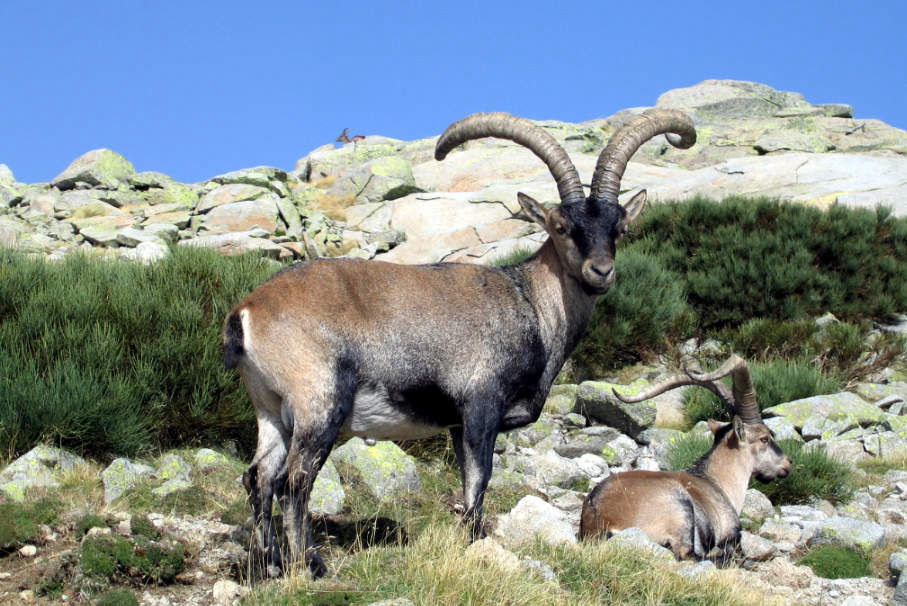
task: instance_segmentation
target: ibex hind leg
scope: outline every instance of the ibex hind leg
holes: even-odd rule
[[[279,415],[274,415],[256,405],[256,415],[258,419],[258,443],[255,456],[250,466],[243,476],[243,483],[246,489],[253,514],[255,533],[259,547],[264,555],[264,563],[268,576],[275,577],[280,575],[282,570],[282,561],[275,527],[272,515],[274,496],[280,492],[280,473],[285,464],[287,453],[288,434],[283,428]]]
[[[332,391],[323,393],[309,401],[312,406],[294,408],[300,410],[327,410],[326,414],[314,415],[310,418],[294,420],[292,437],[287,460],[287,475],[281,502],[285,514],[284,523],[293,562],[304,561],[315,579],[327,573],[327,568],[315,545],[308,505],[314,482],[326,460],[352,407],[356,384],[342,369]],[[322,408],[316,404],[327,404]]]

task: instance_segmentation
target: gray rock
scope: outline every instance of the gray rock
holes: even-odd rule
[[[284,229],[285,227],[279,218],[278,198],[274,195],[269,193],[267,197],[251,201],[234,202],[220,205],[214,208],[204,215],[199,228],[200,232],[208,234],[220,234],[240,232],[245,232],[256,228],[261,229],[270,234],[276,233],[279,228]]]
[[[133,248],[144,242],[160,242],[161,240],[157,233],[153,231],[148,231],[130,226],[119,230],[116,235],[116,242],[122,246]]]
[[[564,443],[555,446],[555,451],[564,457],[575,458],[587,454],[600,454],[610,441],[614,440],[620,435],[619,431],[613,428],[604,426],[597,426],[582,429],[568,434]]]
[[[166,258],[170,253],[170,249],[168,245],[158,239],[154,241],[144,242],[139,243],[134,249],[122,249],[126,258],[148,265]]]
[[[608,544],[644,552],[647,557],[651,557],[657,560],[668,561],[675,561],[674,554],[668,549],[652,541],[644,531],[638,528],[632,527],[618,532],[612,535],[608,540]]]
[[[286,185],[288,178],[286,171],[278,168],[266,166],[259,166],[250,168],[242,169],[213,177],[209,181],[223,185],[230,184],[246,184],[270,189],[279,196],[287,195]]]
[[[617,399],[613,394],[612,389],[617,389],[624,395],[633,395],[648,385],[647,381],[638,381],[628,386],[617,385],[612,383],[587,381],[581,384],[577,392],[576,412],[606,425],[613,427],[634,438],[654,423],[657,411],[654,402],[650,400],[632,404],[627,404]]]
[[[521,499],[509,513],[498,516],[494,534],[505,546],[513,547],[533,541],[537,538],[550,545],[573,544],[577,541],[574,527],[566,520],[566,514],[552,505],[533,495],[527,495]]]
[[[215,187],[207,191],[202,195],[196,208],[196,212],[201,213],[205,213],[217,207],[238,202],[253,201],[270,195],[270,190],[266,187],[237,183],[232,183],[225,185]]]
[[[106,504],[110,504],[135,486],[139,478],[150,476],[154,470],[149,466],[134,463],[126,458],[117,458],[106,468],[101,473],[101,478],[104,485],[104,499]]]
[[[777,548],[774,543],[770,541],[753,534],[746,531],[741,531],[740,548],[745,558],[755,561],[764,561],[774,556],[777,552]]]
[[[354,437],[341,446],[335,449],[330,456],[331,460],[354,468],[373,495],[380,501],[390,501],[409,492],[419,490],[421,486],[415,460],[404,452],[393,442],[382,441],[368,447],[361,438]]]
[[[292,253],[285,248],[265,238],[253,236],[248,233],[228,233],[222,234],[200,236],[190,240],[183,240],[179,241],[179,246],[192,246],[215,249],[222,254],[229,256],[233,256],[251,252],[255,252],[265,257],[276,259],[291,256]]]
[[[192,471],[192,467],[180,456],[172,453],[164,456],[159,463],[155,473],[156,477],[165,480],[177,479],[182,480],[188,480]]]
[[[745,494],[744,502],[740,514],[756,522],[761,522],[774,513],[774,507],[769,499],[762,493],[756,489],[748,489]]]
[[[765,425],[774,432],[776,441],[785,440],[795,440],[802,442],[803,440],[793,423],[785,417],[773,417],[764,419]]]
[[[339,514],[342,510],[345,497],[345,491],[342,485],[340,477],[333,462],[328,460],[321,469],[314,483],[310,497],[309,506],[311,511],[325,515]]]
[[[811,417],[821,417],[831,421],[843,421],[853,427],[883,422],[885,413],[855,394],[848,392],[834,394],[815,396],[777,405],[764,410],[765,416],[780,416],[788,418],[794,426],[801,428]]]
[[[0,490],[13,500],[20,501],[24,500],[26,489],[32,487],[58,487],[61,474],[77,466],[85,463],[84,459],[67,451],[46,445],[41,444],[36,446],[26,453],[15,460],[0,472]]]
[[[795,544],[799,542],[802,534],[801,529],[791,523],[775,519],[766,519],[763,523],[758,532],[760,536],[775,542],[787,541]]]
[[[66,170],[55,178],[51,183],[60,190],[73,189],[77,183],[85,183],[92,186],[102,186],[115,189],[121,185],[126,184],[135,173],[133,165],[122,156],[108,149],[98,149],[86,153],[72,162]]]
[[[904,550],[891,553],[889,557],[889,570],[891,571],[892,575],[899,578],[901,574],[907,566],[907,551]]]
[[[717,566],[711,560],[703,560],[691,565],[680,568],[677,572],[678,575],[689,578],[696,578],[705,575],[711,574],[717,571]]]
[[[196,451],[194,458],[195,464],[200,470],[207,471],[230,462],[229,458],[223,454],[208,448],[201,448]]]
[[[571,459],[563,457],[555,452],[550,450],[532,458],[532,464],[535,469],[535,476],[540,486],[555,486],[563,488],[572,488],[581,484],[583,489],[587,487],[586,476],[577,464]]]
[[[191,481],[187,479],[178,477],[168,480],[151,491],[153,495],[160,498],[164,498],[178,492],[187,491],[193,489],[194,487]]]
[[[871,522],[839,516],[835,516],[821,522],[819,539],[836,544],[862,550],[865,554],[882,546],[885,540],[885,529],[881,525]]]
[[[415,192],[420,191],[415,182],[410,164],[404,159],[398,156],[384,156],[366,162],[355,169],[348,175],[340,179],[328,189],[326,193],[341,198],[347,196],[354,197],[357,203],[373,203],[388,200],[393,200]]]
[[[907,575],[901,575],[899,578],[893,595],[890,604],[901,606],[907,605]]]

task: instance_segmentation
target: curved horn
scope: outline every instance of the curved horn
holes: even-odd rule
[[[690,147],[696,142],[696,132],[690,116],[676,110],[650,109],[633,118],[613,135],[605,149],[601,152],[592,178],[590,198],[597,201],[617,203],[620,186],[620,182],[630,158],[644,142],[658,134],[668,133],[667,138],[670,144],[683,150]]]
[[[635,403],[650,399],[672,389],[683,386],[698,386],[703,387],[715,393],[733,414],[736,410],[733,400],[733,396],[727,386],[717,381],[702,381],[694,377],[688,370],[687,374],[677,373],[668,376],[640,394],[625,397],[612,388],[614,395],[624,403]]]
[[[547,165],[556,182],[561,202],[583,201],[585,197],[579,175],[568,155],[552,136],[528,120],[502,112],[473,114],[449,126],[439,139],[435,149],[435,160],[443,160],[452,149],[466,141],[486,137],[497,137],[511,140],[528,148]]]
[[[746,361],[735,353],[717,369],[711,373],[701,374],[691,372],[691,376],[698,380],[709,381],[716,381],[728,375],[732,375],[733,391],[733,398],[736,404],[736,413],[747,423],[762,423],[761,412],[758,405],[756,393]]]

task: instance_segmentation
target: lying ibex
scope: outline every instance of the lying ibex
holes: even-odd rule
[[[557,184],[561,205],[550,210],[524,194],[517,194],[523,211],[549,233],[549,240],[527,261],[505,268],[449,263],[415,266],[347,259],[325,259],[296,265],[278,273],[236,306],[224,323],[225,365],[240,370],[255,407],[259,434],[256,454],[244,478],[271,574],[279,574],[282,565],[271,517],[273,496],[281,501],[292,560],[303,557],[315,576],[325,573],[325,566],[312,541],[307,504],[314,479],[339,435],[352,435],[381,440],[421,438],[449,429],[460,466],[465,498],[465,515],[474,537],[481,533],[481,509],[492,466],[493,447],[498,433],[537,421],[554,377],[584,332],[597,298],[615,282],[615,244],[645,204],[645,191],[637,193],[624,207],[617,203],[620,181],[630,157],[642,143],[658,133],[678,133],[668,140],[683,149],[696,141],[691,119],[677,111],[651,110],[636,117],[615,134],[599,158],[587,199],[576,168],[554,138],[528,120],[500,113],[473,115],[450,126],[437,142],[435,156],[439,161],[463,141],[491,136],[509,139],[529,148],[546,163]]]
[[[792,468],[791,459],[774,444],[772,432],[763,424],[746,362],[734,354],[717,370],[708,374],[688,373],[672,375],[644,392],[631,398],[615,395],[625,402],[640,402],[679,386],[696,385],[707,388],[720,397],[733,415],[732,422],[724,425],[710,420],[709,426],[715,436],[712,448],[684,472],[629,471],[611,476],[595,487],[585,499],[581,515],[580,538],[591,538],[633,527],[642,528],[653,541],[671,549],[678,558],[704,558],[716,545],[728,556],[740,541],[739,515],[751,475],[764,482],[789,475]],[[733,380],[733,390],[729,389],[720,379],[730,374]]]

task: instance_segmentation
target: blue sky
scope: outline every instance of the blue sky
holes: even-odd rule
[[[877,118],[907,130],[907,1],[879,1],[856,4],[827,0],[812,2],[537,2],[392,2],[307,1],[275,2],[0,0],[0,95],[0,162],[8,165],[21,182],[49,181],[84,151],[105,146],[125,155],[140,170],[157,170],[189,183],[233,170],[262,164],[292,169],[297,159],[319,146],[333,141],[345,126],[355,134],[380,134],[408,140],[438,134],[451,122],[475,111],[506,111],[531,118],[576,121],[604,117],[626,107],[654,104],[661,92],[712,78],[751,80],[802,93],[811,103],[842,102],[853,104],[857,118]]]

